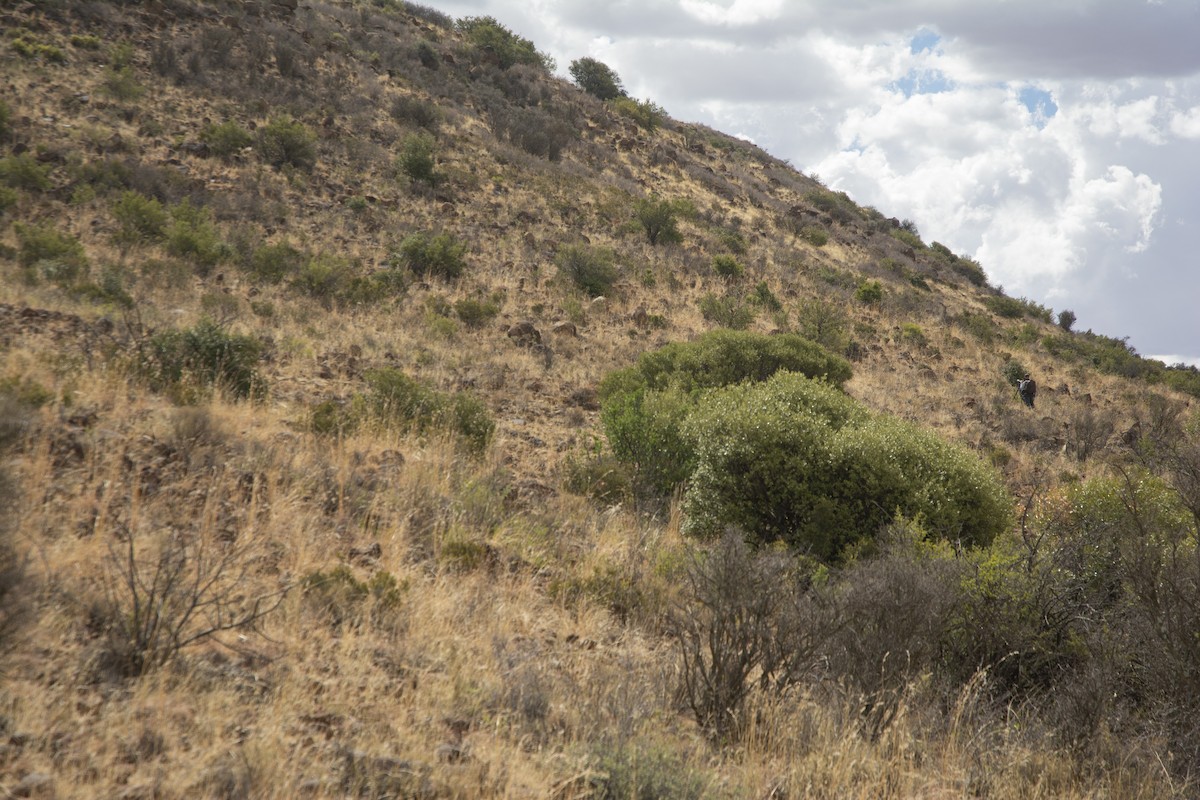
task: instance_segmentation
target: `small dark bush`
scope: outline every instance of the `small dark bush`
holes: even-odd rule
[[[154,335],[135,366],[156,391],[170,390],[184,401],[194,400],[212,387],[218,387],[239,398],[265,394],[266,382],[255,369],[261,352],[261,344],[253,337],[231,334],[211,321],[203,321],[188,330],[171,329]]]
[[[222,241],[207,208],[193,205],[186,200],[170,210],[171,221],[166,230],[166,249],[171,255],[190,261],[201,274],[207,274],[209,270],[229,256],[230,250]]]
[[[316,161],[316,142],[314,134],[302,123],[288,117],[278,117],[258,129],[256,139],[256,148],[261,158],[267,163],[277,168],[289,166],[302,170],[311,170]]]
[[[433,152],[434,140],[429,134],[411,134],[404,139],[396,163],[397,170],[415,183],[424,183],[433,187],[438,181],[438,176],[435,170],[435,162]]]
[[[420,277],[431,276],[453,281],[460,277],[466,268],[464,257],[466,246],[458,242],[452,234],[444,233],[433,235],[422,233],[415,233],[405,238],[391,259],[394,264],[408,267],[415,276]]]
[[[548,72],[554,69],[554,60],[549,56],[538,51],[531,41],[514,33],[491,16],[482,17],[466,17],[457,21],[456,26],[465,36],[472,46],[476,57],[479,61],[493,63],[501,69],[507,69],[519,64],[539,67]]]
[[[565,469],[564,489],[574,494],[587,496],[602,504],[613,505],[629,499],[633,495],[632,480],[628,466],[615,456],[599,454],[574,456],[567,459]]]
[[[0,181],[12,188],[39,192],[51,189],[52,183],[49,177],[49,167],[41,164],[27,152],[18,155],[10,156],[0,159]]]
[[[596,297],[610,295],[621,272],[615,263],[615,253],[609,249],[587,245],[565,245],[559,249],[555,257],[555,262],[561,276],[590,297]]]
[[[602,100],[612,100],[626,95],[620,79],[616,72],[602,62],[590,57],[584,57],[571,62],[569,72],[572,78],[579,87],[590,94]]]
[[[552,161],[557,161],[566,147],[577,137],[576,130],[564,119],[537,108],[512,107],[492,114],[493,130],[497,136],[502,136],[528,153]]]
[[[737,260],[734,256],[726,254],[718,254],[712,258],[712,265],[715,272],[722,277],[727,278],[736,278],[741,276],[744,272],[744,268]]]
[[[635,206],[635,218],[644,230],[651,245],[680,243],[683,237],[678,228],[678,209],[671,201],[655,198],[646,198],[638,201]]]
[[[396,369],[387,368],[370,371],[365,378],[371,390],[363,400],[366,410],[377,420],[386,424],[393,423],[417,432],[424,432],[436,428],[455,434],[472,452],[482,453],[490,442],[495,430],[495,424],[486,406],[475,396],[462,392],[450,394],[442,393],[415,380]]]
[[[210,124],[201,131],[200,138],[209,148],[212,153],[218,157],[227,158],[237,154],[254,143],[254,137],[244,128],[235,121],[230,120],[220,124]]]
[[[436,130],[441,121],[441,115],[438,109],[434,104],[413,95],[400,95],[393,102],[391,108],[391,115],[394,120],[403,124],[411,125],[431,131]]]
[[[487,325],[500,311],[499,304],[493,299],[464,298],[454,302],[454,311],[457,317],[469,328],[481,328]]]
[[[285,241],[272,244],[266,244],[256,248],[249,259],[246,268],[253,276],[269,283],[278,283],[291,276],[297,275],[310,258],[306,254]]]
[[[118,224],[118,229],[113,239],[124,246],[158,241],[164,238],[168,224],[168,214],[160,202],[153,198],[148,198],[136,192],[125,190],[114,205],[113,214]]]
[[[351,569],[343,564],[326,571],[316,571],[304,576],[300,586],[305,605],[313,611],[319,614],[334,628],[343,626],[354,627],[365,622],[376,624],[384,622],[394,615],[403,598],[402,587],[391,574],[385,571],[378,571],[367,581],[358,580]]]
[[[884,295],[884,291],[881,282],[874,280],[866,280],[859,284],[855,292],[855,297],[858,301],[867,305],[877,305],[881,303]]]
[[[34,280],[43,277],[61,284],[68,284],[87,272],[88,263],[83,246],[75,237],[46,226],[31,226],[18,223],[15,228],[18,243],[17,258],[19,265],[24,269],[27,279]]]
[[[1076,321],[1077,318],[1074,312],[1069,310],[1064,310],[1059,312],[1057,320],[1059,326],[1065,331],[1069,332]]]
[[[738,297],[733,295],[718,296],[709,292],[699,300],[699,307],[703,318],[719,326],[733,330],[745,330],[754,320],[756,315],[753,309],[749,307]]]

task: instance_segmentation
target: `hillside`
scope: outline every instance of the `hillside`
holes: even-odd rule
[[[5,448],[0,687],[0,788],[16,797],[564,797],[1195,796],[1199,600],[1197,372],[1142,360],[1121,339],[1082,331],[1033,300],[1008,297],[988,283],[984,265],[921,239],[915,225],[856,203],[752,145],[625,96],[605,101],[553,75],[541,52],[493,19],[453,20],[429,7],[401,2],[52,1],[2,4],[0,55],[0,448]],[[743,537],[689,537],[702,498],[645,486],[656,453],[632,462],[610,440],[617,405],[606,377],[673,343],[703,346],[724,328],[762,335],[745,341],[812,342],[834,363],[848,362],[846,415],[933,456],[921,503],[957,478],[940,470],[944,442],[1004,488],[1013,519],[980,543],[935,534],[936,506],[887,506],[884,533],[828,556],[738,545]],[[1022,407],[1012,380],[1027,371],[1039,381],[1036,410]],[[894,475],[864,471],[863,496]]]

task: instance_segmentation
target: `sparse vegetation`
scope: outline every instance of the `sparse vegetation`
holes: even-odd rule
[[[1196,567],[1199,368],[1142,359],[1126,340],[1074,329],[1034,300],[1003,298],[978,263],[796,170],[754,146],[620,94],[603,101],[555,76],[535,46],[488,17],[457,24],[443,12],[400,0],[246,4],[192,0],[145,3],[52,1],[5,6],[6,97],[0,103],[0,300],[0,794],[51,797],[927,797],[1193,798],[1200,778]],[[410,136],[430,142],[434,180],[407,174],[397,162]],[[1040,381],[1037,414],[1021,407],[1008,381],[1026,368]]]

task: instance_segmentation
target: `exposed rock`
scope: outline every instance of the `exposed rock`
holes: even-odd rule
[[[507,336],[518,346],[531,348],[541,343],[542,339],[540,331],[529,321],[522,321],[510,327],[507,332]]]
[[[579,335],[575,324],[569,321],[564,321],[554,325],[552,329],[553,333],[560,336],[576,337]]]
[[[46,798],[54,796],[54,784],[51,776],[41,772],[31,772],[23,777],[10,791],[10,796],[22,798]]]

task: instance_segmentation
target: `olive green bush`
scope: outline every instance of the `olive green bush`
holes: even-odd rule
[[[711,391],[683,423],[683,436],[694,448],[696,466],[685,493],[685,532],[710,539],[733,525],[753,540],[765,543],[780,541],[833,563],[843,558],[849,546],[869,539],[898,515],[919,519],[932,535],[968,545],[985,545],[1009,523],[1010,502],[996,473],[970,453],[906,422],[880,415],[873,415],[831,385],[784,372],[760,384],[747,384]]]
[[[479,453],[486,449],[495,431],[495,423],[485,404],[475,396],[466,392],[442,393],[392,367],[370,371],[366,376],[369,391],[358,399],[358,413],[367,419],[420,433],[438,429],[452,433],[472,452]]]
[[[418,278],[429,276],[450,280],[459,278],[467,266],[464,257],[466,246],[449,233],[431,234],[420,232],[409,235],[403,240],[389,260],[392,267],[406,266]]]
[[[642,354],[637,365],[608,374],[600,385],[601,418],[612,453],[634,469],[639,484],[660,493],[668,493],[690,476],[694,465],[694,447],[681,434],[683,421],[694,410],[705,390],[750,381],[763,381],[782,369],[821,378],[839,386],[851,376],[849,364],[813,343],[791,333],[773,336],[719,329],[687,343],[672,343],[661,349]]]
[[[214,387],[219,387],[237,398],[261,396],[266,390],[266,382],[256,369],[262,348],[261,343],[253,337],[230,333],[215,323],[205,320],[188,329],[169,329],[153,335],[137,355],[134,368],[157,391],[167,391],[183,402],[191,402],[201,397]]]
[[[555,256],[555,263],[562,277],[589,297],[605,296],[611,293],[614,285],[620,276],[620,271],[615,262],[616,256],[611,249],[580,244],[570,244],[560,248]]]
[[[256,149],[262,159],[271,166],[278,168],[289,166],[305,171],[310,170],[315,166],[317,154],[316,149],[316,137],[309,128],[302,123],[285,116],[276,118],[258,129],[255,144]]]
[[[612,100],[626,95],[620,79],[616,72],[599,60],[589,57],[584,57],[572,61],[569,67],[569,73],[576,84],[586,92],[602,100]]]

